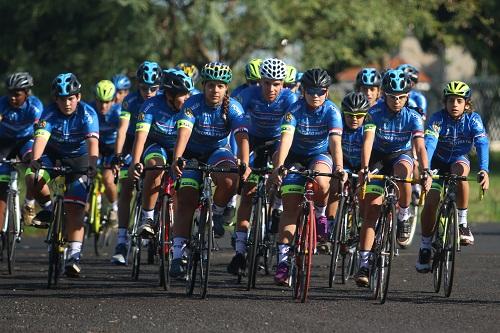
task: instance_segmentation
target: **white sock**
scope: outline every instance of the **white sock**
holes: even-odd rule
[[[49,201],[48,201],[45,203],[41,204],[43,210],[50,210],[48,211],[52,210],[52,203],[50,199]]]
[[[398,213],[398,220],[403,221],[408,219],[410,215],[409,211],[409,207],[401,207],[400,205]]]
[[[326,210],[326,206],[320,206],[314,205],[315,209],[315,215],[316,219],[321,218],[319,217],[325,216]]]
[[[187,239],[183,237],[174,237],[173,242],[173,259],[177,259],[182,257],[184,253],[186,246]]]
[[[288,255],[290,248],[289,244],[278,244],[278,263],[287,262],[288,258]]]
[[[118,211],[118,201],[114,201],[112,204],[112,210],[114,211]]]
[[[117,244],[126,244],[128,240],[128,229],[126,228],[118,228],[118,239]]]
[[[282,199],[283,198],[277,197],[276,194],[274,198],[273,209],[277,209],[282,211],[283,210]]]
[[[142,221],[146,221],[148,219],[154,219],[154,209],[152,210],[145,210],[143,207],[142,210]]]
[[[82,246],[82,242],[76,241],[70,241],[69,244],[69,248],[68,257],[74,257],[80,254]]]
[[[36,205],[35,204],[35,199],[29,199],[25,198],[25,205],[32,206]]]
[[[245,254],[246,254],[247,248],[246,244],[247,246],[248,233],[243,231],[238,231],[234,234],[236,234],[236,244],[235,242],[236,253]]]
[[[361,251],[359,252],[360,260],[360,269],[361,267],[368,268],[369,266],[370,251]]]
[[[421,236],[421,243],[420,248],[423,249],[431,249],[432,245],[432,236],[428,237]]]
[[[465,209],[457,209],[458,213],[458,224],[464,227],[467,227],[467,213],[468,209],[467,208]]]
[[[213,210],[213,214],[216,215],[222,215],[224,213],[225,207],[222,207],[215,204],[213,204],[212,208]]]
[[[229,202],[227,206],[227,207],[231,207],[235,208],[237,204],[237,195],[234,195]]]

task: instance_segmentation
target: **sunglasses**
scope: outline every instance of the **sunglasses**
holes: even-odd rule
[[[305,91],[308,95],[312,96],[316,95],[318,96],[322,96],[326,94],[328,90],[323,88],[306,88]]]
[[[408,94],[396,95],[386,93],[386,96],[390,98],[391,100],[395,101],[404,100],[408,98]]]
[[[366,113],[354,113],[344,112],[344,116],[345,115],[352,118],[358,119],[362,118],[366,116]]]
[[[159,86],[155,85],[156,86],[143,85],[139,85],[139,89],[144,92],[156,92],[159,88]]]

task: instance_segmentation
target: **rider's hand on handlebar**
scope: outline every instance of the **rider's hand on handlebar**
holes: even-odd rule
[[[185,165],[185,161],[181,158],[174,162],[176,163],[172,163],[171,170],[172,168],[172,172],[176,177],[180,178],[182,175],[182,169],[183,169]]]
[[[281,167],[276,167],[273,171],[271,177],[271,183],[276,185],[277,186],[281,186],[282,180],[287,174],[287,169],[283,166],[279,166]]]
[[[132,175],[135,180],[136,178],[136,180],[140,178],[143,172],[144,168],[143,164],[139,162],[133,165],[131,164],[129,168],[129,175]]]
[[[34,171],[38,170],[42,168],[42,163],[41,159],[37,159],[39,160],[31,160],[29,164],[29,168],[33,171]]]
[[[368,175],[369,171],[368,167],[361,169],[358,173],[358,183],[360,187],[364,187],[363,186],[367,180]]]
[[[478,181],[483,191],[485,191],[489,189],[489,176],[487,172],[483,170],[480,170],[478,174]]]
[[[421,179],[421,183],[424,192],[428,192],[430,190],[432,183],[432,173],[427,169],[423,169],[422,172]]]

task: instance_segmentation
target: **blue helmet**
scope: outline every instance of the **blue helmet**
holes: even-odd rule
[[[182,69],[168,69],[163,71],[163,77],[162,82],[164,91],[171,95],[175,96],[179,94],[183,94],[190,93],[194,88],[193,81],[191,77],[186,74]]]
[[[123,90],[130,89],[131,87],[131,82],[129,78],[125,75],[121,74],[117,74],[112,77],[112,81],[115,86],[116,89],[119,90]]]
[[[385,93],[408,93],[411,89],[411,82],[409,77],[401,70],[396,69],[387,71],[383,78],[382,83],[382,87]]]
[[[159,85],[161,82],[162,71],[158,63],[155,62],[145,61],[139,67],[136,74],[138,80],[141,83],[149,85]]]
[[[81,85],[76,76],[72,73],[64,73],[60,74],[53,80],[51,90],[53,95],[57,97],[65,97],[73,95],[80,93]]]
[[[401,70],[415,83],[417,83],[418,82],[419,72],[417,68],[416,67],[409,64],[403,64],[399,66],[395,69]]]
[[[369,86],[380,87],[382,79],[381,74],[374,68],[362,68],[358,73],[356,77],[356,81],[355,83],[357,87],[364,86]]]
[[[304,73],[302,72],[297,71],[296,77],[295,80],[296,82],[300,82],[302,78]]]

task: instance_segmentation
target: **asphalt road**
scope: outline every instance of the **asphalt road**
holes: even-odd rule
[[[432,274],[418,275],[414,269],[417,253],[415,244],[405,251],[401,251],[394,264],[387,304],[381,305],[368,298],[369,290],[356,287],[352,281],[327,288],[327,266],[329,257],[322,255],[315,256],[312,285],[309,301],[305,304],[294,302],[289,289],[273,285],[271,276],[258,276],[258,290],[247,292],[242,285],[238,285],[235,278],[225,273],[225,267],[232,255],[227,236],[220,244],[222,249],[214,255],[208,300],[185,297],[183,283],[173,283],[172,290],[167,292],[158,287],[156,265],[143,266],[139,282],[130,280],[130,267],[114,267],[109,262],[109,256],[95,257],[90,246],[84,252],[82,277],[75,279],[62,279],[56,289],[46,289],[47,260],[46,248],[41,237],[24,238],[18,249],[14,275],[8,276],[5,262],[0,264],[0,332],[24,331],[45,332],[139,332],[143,331],[218,332],[222,331],[309,332],[337,331],[372,332],[377,331],[438,332],[494,332],[499,330],[500,310],[500,223],[473,225],[477,245],[462,250],[458,257],[456,276],[452,296],[447,298],[432,291]]]

